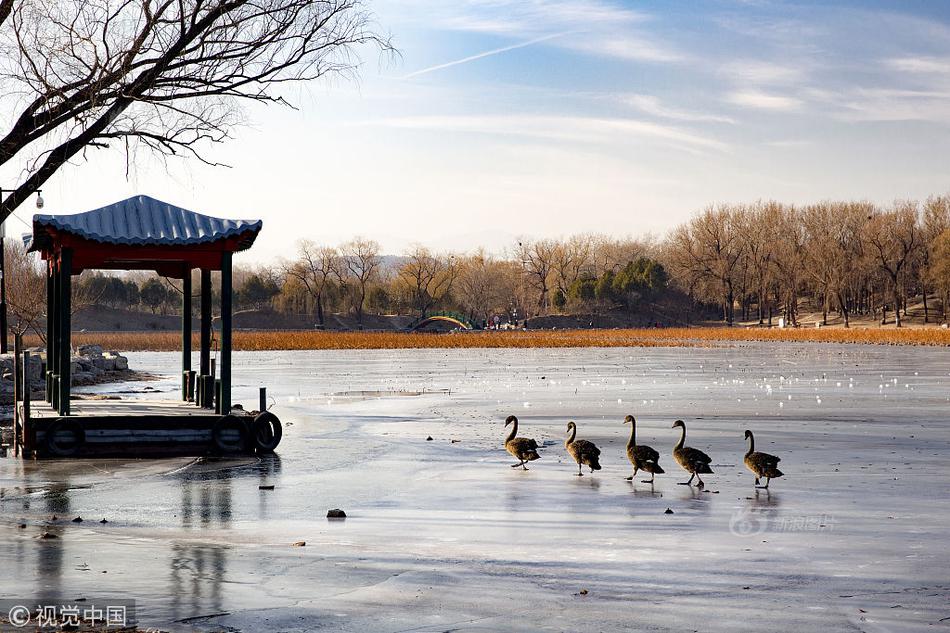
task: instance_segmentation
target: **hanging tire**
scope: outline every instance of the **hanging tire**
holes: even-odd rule
[[[248,433],[248,429],[247,425],[243,419],[234,415],[226,415],[218,420],[215,424],[212,430],[212,442],[216,450],[223,453],[229,453],[246,451]]]
[[[71,457],[78,453],[85,442],[85,432],[83,426],[77,419],[71,418],[60,418],[51,424],[46,431],[45,440],[45,447],[49,454],[58,457]],[[71,432],[74,438],[72,442],[64,442],[56,439],[56,435],[62,432]]]
[[[258,414],[254,419],[250,427],[250,437],[256,451],[260,453],[270,453],[274,451],[279,444],[282,438],[282,427],[280,422],[275,414],[265,411]]]

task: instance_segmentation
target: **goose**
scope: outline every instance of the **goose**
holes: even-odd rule
[[[505,448],[510,454],[519,460],[519,463],[511,465],[512,469],[521,466],[524,470],[528,470],[524,463],[541,458],[537,451],[538,445],[534,439],[520,437],[516,437],[518,429],[518,418],[513,415],[509,415],[506,420],[505,426],[512,425],[512,429],[505,439]]]
[[[691,474],[690,479],[686,482],[677,482],[681,485],[691,485],[694,477],[698,479],[698,487],[703,488],[704,484],[699,474],[713,474],[709,466],[711,459],[707,454],[700,450],[690,447],[684,445],[686,434],[686,428],[685,424],[682,420],[678,420],[673,424],[672,428],[682,428],[680,440],[675,446],[672,453],[675,460],[682,468]]]
[[[571,420],[567,426],[568,437],[565,442],[565,447],[570,455],[578,463],[578,471],[577,476],[584,476],[581,471],[582,465],[588,465],[592,473],[596,470],[602,470],[599,461],[600,450],[593,443],[586,440],[576,440],[576,424]]]
[[[777,464],[781,459],[775,455],[754,451],[754,437],[752,431],[746,429],[744,438],[749,440],[749,448],[744,457],[744,462],[746,466],[755,476],[755,488],[768,489],[770,479],[783,476],[783,473],[778,469]],[[760,478],[766,478],[766,485],[760,486]]]
[[[628,458],[634,468],[633,475],[625,479],[631,482],[635,477],[637,473],[641,469],[651,474],[651,480],[643,480],[644,483],[654,484],[655,474],[662,474],[666,471],[658,464],[659,454],[656,450],[646,445],[636,445],[636,419],[631,415],[627,415],[624,420],[624,423],[629,423],[631,427],[630,437],[627,443],[626,448]]]

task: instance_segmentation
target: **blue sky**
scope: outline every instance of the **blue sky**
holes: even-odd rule
[[[234,166],[227,170],[140,160],[127,181],[122,158],[93,152],[89,163],[62,171],[44,190],[50,212],[82,211],[140,191],[203,212],[266,220],[255,256],[265,260],[291,254],[296,237],[331,243],[359,234],[377,239],[392,253],[418,241],[438,248],[505,247],[517,236],[554,237],[579,232],[660,235],[707,204],[771,198],[797,203],[833,198],[857,198],[883,202],[950,191],[950,4],[939,2],[618,2],[607,0],[471,0],[388,0],[371,4],[381,28],[391,32],[401,55],[391,60],[366,50],[359,81],[340,80],[293,90],[289,96],[300,110],[252,107],[234,142],[211,150],[211,156]]]

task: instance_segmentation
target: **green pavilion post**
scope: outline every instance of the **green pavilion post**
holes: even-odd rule
[[[61,315],[61,267],[59,262],[54,258],[51,263],[51,275],[53,287],[53,302],[50,308],[50,313],[53,323],[52,331],[50,360],[52,364],[51,384],[51,405],[54,410],[59,410],[60,391],[59,384],[61,359],[60,355]]]
[[[232,254],[228,252],[223,252],[221,262],[221,337],[220,360],[221,399],[220,412],[227,415],[231,408],[231,368],[232,334]]]
[[[60,415],[69,416],[70,408],[71,374],[71,314],[71,287],[72,265],[72,248],[62,248],[60,255],[60,287],[58,307],[60,331],[58,339],[59,375],[59,394],[58,411]]]
[[[209,409],[211,405],[211,389],[209,385],[211,370],[210,363],[212,312],[211,271],[207,269],[202,269],[200,275],[200,313],[199,390],[198,405]]]
[[[52,403],[53,396],[53,389],[54,345],[54,308],[55,300],[54,275],[52,263],[48,262],[46,268],[46,285],[47,299],[46,322],[46,348],[45,377],[46,381],[45,390],[45,402]]]
[[[191,269],[186,266],[183,272],[182,287],[182,316],[181,320],[182,334],[182,398],[185,402],[192,398],[191,360],[192,352],[191,346],[192,338],[192,294]]]

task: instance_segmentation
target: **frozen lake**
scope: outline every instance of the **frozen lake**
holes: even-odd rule
[[[256,409],[258,385],[266,385],[286,429],[275,458],[240,461],[195,460],[39,462],[0,459],[0,594],[4,597],[111,597],[137,600],[140,625],[180,631],[613,631],[950,631],[950,351],[933,348],[746,344],[737,347],[687,349],[433,350],[236,353],[234,399]],[[706,492],[676,484],[687,479],[669,455],[679,433],[669,427],[681,417],[688,425],[687,443],[713,456]],[[624,480],[631,470],[625,454],[627,412],[638,417],[638,440],[659,450],[665,470],[653,486]],[[756,449],[779,454],[785,476],[758,492],[742,463],[745,428],[756,431]],[[568,419],[601,448],[603,471],[580,478],[562,446]],[[503,448],[504,418],[512,412],[522,420],[519,434],[543,442],[542,459],[516,471]],[[151,384],[171,399],[177,395],[178,354],[129,354],[132,368],[164,372],[171,378]],[[340,507],[350,518],[328,522],[326,510]],[[60,538],[37,539],[46,530]]]

